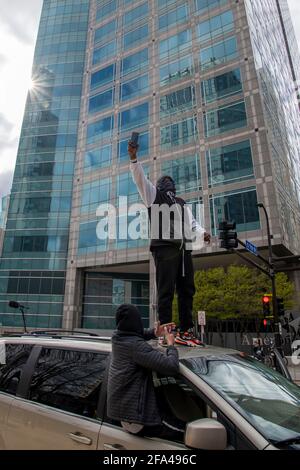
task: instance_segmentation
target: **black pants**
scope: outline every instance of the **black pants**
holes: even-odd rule
[[[192,311],[193,305],[193,297],[195,293],[194,278],[194,273],[191,252],[180,250],[175,246],[163,246],[154,248],[152,252],[156,268],[156,275],[158,311],[159,320],[161,324],[172,322],[172,304],[176,287],[178,298],[178,304],[180,327],[183,331],[193,327]],[[183,257],[184,259],[184,276],[183,273]]]

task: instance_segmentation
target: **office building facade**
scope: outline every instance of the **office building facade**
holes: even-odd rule
[[[30,327],[56,327],[110,330],[114,327],[114,312],[119,303],[130,302],[140,306],[145,325],[153,321],[155,298],[152,263],[147,240],[130,236],[127,225],[134,221],[134,213],[124,210],[140,200],[129,170],[127,143],[132,131],[140,132],[139,157],[149,178],[154,181],[163,173],[173,175],[178,191],[190,203],[196,217],[213,236],[212,244],[195,253],[196,269],[231,262],[218,247],[218,222],[224,219],[235,219],[240,238],[250,240],[263,249],[267,244],[266,223],[256,204],[263,202],[269,213],[275,254],[300,253],[300,145],[299,107],[295,80],[296,56],[290,53],[295,44],[286,2],[274,0],[187,0],[183,1],[163,0],[68,0],[64,1],[44,0],[33,66],[34,89],[28,95],[9,209],[7,226],[0,268],[0,318],[7,327],[21,327],[21,318],[6,305],[9,300],[20,300],[31,308],[26,316]],[[116,209],[117,234],[115,238],[100,239],[98,230],[101,217],[98,206],[108,203]]]

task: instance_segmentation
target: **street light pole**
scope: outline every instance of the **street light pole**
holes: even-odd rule
[[[257,207],[263,209],[265,215],[267,227],[268,244],[269,256],[269,266],[270,264],[269,270],[272,286],[272,302],[274,319],[275,333],[275,345],[282,355],[282,347],[280,327],[281,325],[279,320],[277,304],[276,283],[275,271],[273,262],[272,243],[272,239],[270,231],[270,227],[269,218],[267,211],[263,203],[257,203]]]

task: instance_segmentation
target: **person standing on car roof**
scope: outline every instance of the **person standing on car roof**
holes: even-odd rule
[[[198,248],[202,247],[204,242],[210,243],[211,236],[198,224],[184,200],[176,196],[176,186],[171,176],[162,176],[155,185],[146,178],[142,166],[137,160],[137,154],[138,146],[131,145],[129,140],[128,151],[130,158],[130,167],[133,179],[138,189],[140,195],[147,208],[151,224],[151,234],[153,234],[153,225],[157,227],[157,237],[151,239],[150,250],[153,256],[156,269],[156,276],[158,311],[159,320],[161,324],[172,322],[172,305],[176,286],[178,297],[179,321],[179,332],[176,337],[176,344],[198,345],[202,343],[194,336],[192,312],[193,306],[193,298],[195,293],[193,261],[192,261],[190,240],[185,237],[186,229],[190,230],[191,239],[196,237]],[[169,234],[164,234],[163,217],[154,212],[153,208],[160,208],[165,205],[176,209],[173,214],[169,211],[169,218],[167,225],[169,229]],[[176,217],[181,227],[176,227]]]
[[[168,376],[175,376],[179,371],[179,363],[178,352],[174,345],[175,337],[168,331],[174,324],[160,326],[158,323],[156,329],[144,329],[140,312],[134,305],[124,304],[117,309],[116,316],[116,324],[117,328],[112,337],[112,352],[108,375],[107,396],[107,414],[109,418],[121,422],[122,427],[129,432],[136,435],[163,437],[167,438],[177,433],[182,437],[183,429],[176,429],[174,425],[170,427],[161,415],[156,399],[152,371]],[[164,353],[152,347],[147,341],[154,339],[162,334],[164,330],[168,346]]]

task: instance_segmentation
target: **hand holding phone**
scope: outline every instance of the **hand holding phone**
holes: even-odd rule
[[[131,138],[128,143],[128,152],[131,161],[136,161],[137,157],[137,151],[139,146],[138,143],[139,133],[135,132],[133,132],[131,136]]]
[[[138,148],[139,133],[137,132],[132,132],[132,133],[131,137],[129,141],[129,145],[135,148]]]

